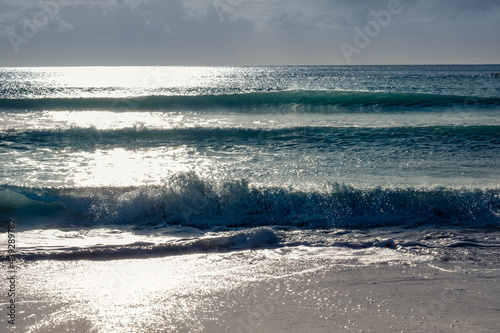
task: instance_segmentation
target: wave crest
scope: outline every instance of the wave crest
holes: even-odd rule
[[[195,173],[181,173],[168,178],[163,185],[130,187],[46,188],[26,188],[6,186],[1,187],[0,216],[32,220],[42,216],[51,221],[54,227],[68,225],[68,221],[91,226],[113,224],[133,224],[139,228],[151,226],[180,225],[208,229],[219,226],[230,227],[254,227],[275,225],[314,228],[367,228],[383,226],[405,226],[412,227],[427,224],[450,226],[483,227],[500,228],[500,189],[400,188],[378,188],[362,189],[340,184],[331,184],[321,190],[298,190],[275,187],[255,187],[243,179],[218,184],[199,178]],[[55,217],[62,217],[59,222],[55,222]]]
[[[233,112],[247,112],[251,109],[261,112],[269,112],[268,106],[273,108],[274,112],[312,112],[327,113],[341,111],[357,110],[361,107],[377,106],[384,108],[395,108],[399,112],[401,107],[412,108],[441,107],[459,106],[464,107],[492,107],[500,105],[500,98],[490,97],[459,96],[434,94],[352,91],[304,90],[294,91],[256,92],[232,94],[208,95],[162,95],[113,98],[109,97],[97,98],[46,98],[24,99],[0,99],[0,108],[47,110],[160,110],[168,111],[191,110],[229,109]]]

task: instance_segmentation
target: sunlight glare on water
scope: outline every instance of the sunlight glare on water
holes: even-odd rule
[[[66,183],[73,183],[82,186],[123,186],[147,184],[156,184],[169,175],[179,172],[188,172],[192,167],[186,157],[190,149],[185,148],[137,150],[126,150],[121,148],[117,148],[112,150],[103,150],[99,149],[93,152],[81,152],[79,158],[74,155],[73,159],[84,161],[81,166]]]
[[[75,126],[86,128],[90,127],[95,129],[104,130],[136,127],[153,128],[161,128],[165,129],[172,128],[182,122],[184,116],[176,114],[172,115],[158,112],[113,112],[99,111],[65,112],[62,111],[58,112],[46,112],[45,115],[47,118],[47,127],[55,123],[63,127],[68,127]],[[53,121],[48,121],[50,117]]]
[[[69,68],[63,77],[57,78],[64,81],[66,86],[87,87],[91,88],[95,87],[122,88],[136,88],[134,93],[140,95],[151,93],[152,91],[158,93],[157,89],[191,89],[196,92],[199,87],[212,87],[214,78],[215,80],[220,73],[221,69],[206,67],[196,67],[174,66],[170,67],[111,67]],[[126,90],[114,97],[125,97],[130,95],[131,91]]]

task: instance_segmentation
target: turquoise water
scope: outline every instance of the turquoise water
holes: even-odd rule
[[[376,233],[382,228],[409,228],[416,231],[410,235],[395,230],[392,238],[404,245],[410,239],[423,243],[422,229],[445,228],[450,231],[447,246],[461,240],[449,230],[479,228],[485,232],[497,232],[500,225],[500,79],[490,75],[500,71],[500,66],[265,66],[259,67],[98,67],[52,68],[0,68],[0,219],[16,218],[29,243],[23,251],[32,255],[56,242],[61,249],[72,248],[81,233],[94,232],[99,244],[117,244],[117,234],[171,248],[171,239],[179,240],[177,233],[189,238],[193,247],[206,249],[203,236],[219,237],[221,248],[244,246],[293,246],[297,229],[313,244],[311,233],[324,230],[335,233],[338,228]],[[354,235],[342,244],[362,241],[372,247],[378,242]],[[92,254],[96,246],[90,241],[78,249]],[[58,230],[77,232],[75,237],[60,237]],[[322,244],[339,244],[331,234]],[[484,239],[475,237],[471,240],[481,245]],[[35,235],[37,230],[45,230],[42,238]]]

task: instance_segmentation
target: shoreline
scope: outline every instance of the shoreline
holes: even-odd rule
[[[102,261],[47,261],[25,262],[18,269],[17,323],[14,331],[4,320],[1,325],[9,331],[38,332],[222,332],[462,332],[494,332],[500,325],[499,312],[500,270],[492,267],[479,268],[470,262],[415,262],[409,255],[404,259],[373,265],[342,257],[291,255],[283,250],[267,250],[263,249],[210,254],[194,254],[161,258]],[[388,249],[373,249],[382,257]],[[2,262],[2,271],[6,271],[6,263]],[[6,311],[5,297],[1,307]]]

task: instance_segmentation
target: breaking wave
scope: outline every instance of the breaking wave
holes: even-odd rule
[[[52,228],[66,227],[70,224],[92,227],[123,224],[134,225],[137,229],[155,226],[188,226],[206,230],[216,227],[245,227],[290,226],[301,228],[372,228],[384,226],[414,227],[424,225],[499,228],[500,224],[500,189],[404,188],[371,188],[365,189],[339,184],[329,184],[315,190],[307,190],[273,187],[252,186],[244,180],[235,180],[218,184],[199,178],[195,173],[180,173],[166,179],[162,185],[119,187],[45,188],[29,188],[4,185],[0,187],[0,215],[4,218],[15,217],[25,221],[24,228],[34,228],[44,221]],[[30,226],[27,221],[36,221],[37,225]]]

